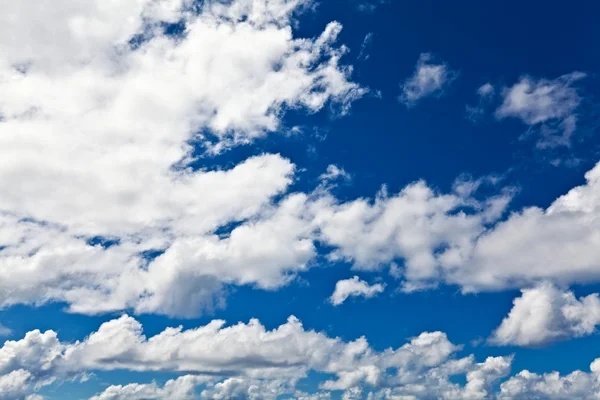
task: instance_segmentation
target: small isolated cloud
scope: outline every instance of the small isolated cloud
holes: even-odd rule
[[[359,279],[357,275],[352,278],[338,281],[334,291],[330,298],[331,303],[335,306],[341,305],[344,301],[350,297],[357,297],[361,296],[367,298],[371,298],[384,291],[386,285],[378,284],[370,285],[365,281]]]
[[[361,45],[360,51],[358,56],[357,59],[360,60],[366,61],[371,56],[367,53],[371,45],[373,38],[373,33],[369,31],[365,37]]]
[[[533,288],[522,290],[522,295],[514,300],[512,309],[509,314],[495,331],[490,339],[491,343],[502,345],[533,346],[546,344],[550,342],[568,339],[574,337],[580,337],[594,333],[598,324],[600,324],[600,300],[597,294],[593,294],[577,299],[572,291],[563,291],[548,283],[543,283]]]
[[[357,10],[361,12],[368,13],[373,13],[377,8],[379,6],[386,3],[388,1],[386,0],[359,0],[355,2]]]
[[[401,86],[402,90],[399,100],[408,107],[414,106],[421,98],[435,95],[436,96],[442,95],[444,87],[451,83],[456,77],[457,73],[453,71],[444,63],[436,63],[433,57],[430,53],[424,53],[420,55],[414,74],[405,81]]]
[[[488,82],[478,88],[477,93],[478,97],[478,101],[477,105],[467,105],[466,108],[467,119],[473,122],[478,122],[483,116],[493,97],[495,93],[495,89],[493,85]]]
[[[319,179],[325,182],[329,182],[335,180],[343,180],[347,181],[351,179],[351,175],[343,169],[331,163],[327,168],[326,172],[320,175]]]
[[[512,118],[520,119],[524,123],[536,129],[540,136],[537,141],[537,148],[546,148],[570,145],[570,140],[576,128],[577,116],[576,111],[581,102],[581,98],[574,84],[587,75],[578,71],[559,77],[553,80],[541,79],[537,80],[526,76],[521,78],[519,82],[510,87],[504,88],[503,93],[503,102],[495,112],[497,119]]]
[[[9,336],[13,333],[12,329],[9,328],[0,323],[0,337],[4,337]]]

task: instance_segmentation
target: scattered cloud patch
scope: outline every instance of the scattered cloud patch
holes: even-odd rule
[[[487,109],[491,103],[496,91],[494,87],[491,83],[486,83],[478,88],[477,93],[478,98],[478,102],[476,106],[468,105],[467,104],[466,109],[467,119],[473,122],[477,122],[482,119]]]
[[[538,148],[549,148],[563,146],[570,146],[571,138],[575,131],[577,120],[577,109],[582,99],[575,84],[587,76],[580,72],[573,72],[553,80],[543,79],[536,79],[525,76],[512,86],[504,88],[502,95],[504,100],[495,113],[498,119],[511,118],[516,118],[534,129],[538,137],[536,144]]]
[[[333,164],[329,164],[327,168],[325,173],[320,175],[319,179],[327,182],[337,180],[342,180],[347,181],[351,179],[351,175],[343,169]]]
[[[371,45],[373,38],[373,32],[368,32],[362,42],[360,50],[357,59],[365,61],[369,59],[370,55],[368,54],[369,48]]]
[[[444,63],[436,62],[433,56],[429,53],[424,53],[420,55],[413,75],[407,79],[401,86],[402,91],[399,100],[408,107],[412,107],[423,98],[431,96],[439,96],[443,94],[444,88],[452,82],[457,76],[457,72],[453,71]]]

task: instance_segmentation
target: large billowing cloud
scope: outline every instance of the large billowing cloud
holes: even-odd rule
[[[440,282],[459,285],[465,292],[500,290],[508,288],[523,288],[542,281],[549,281],[560,284],[600,282],[600,163],[585,174],[586,183],[557,198],[547,209],[531,206],[511,213],[505,218],[500,217],[511,197],[510,191],[477,203],[470,194],[479,184],[457,186],[455,193],[443,194],[437,193],[422,182],[411,185],[395,196],[381,196],[375,201],[361,200],[335,205],[322,210],[321,239],[335,247],[334,256],[352,261],[357,269],[374,269],[397,262],[402,265],[393,272],[402,276],[406,289],[424,288]]]
[[[229,284],[251,284],[270,289],[288,282],[295,271],[303,269],[314,254],[313,242],[305,238],[309,230],[294,205],[304,203],[304,195],[290,196],[278,203],[273,200],[285,192],[293,179],[294,164],[278,155],[258,155],[227,169],[198,170],[188,167],[199,151],[218,151],[280,130],[283,113],[292,107],[312,114],[329,102],[343,111],[366,91],[349,80],[351,68],[338,63],[346,48],[334,44],[342,26],[332,21],[317,38],[295,38],[293,16],[310,6],[309,0],[271,0],[198,3],[185,0],[148,0],[121,2],[63,0],[35,2],[7,2],[0,6],[0,143],[6,154],[0,161],[0,281],[2,292],[0,304],[66,302],[72,312],[95,313],[121,309],[189,316],[223,305],[222,287]],[[214,234],[218,229],[243,223],[226,236]]]
[[[179,399],[273,399],[281,398],[328,399],[331,393],[343,393],[344,398],[453,400],[478,399],[562,399],[573,398],[592,399],[600,393],[599,358],[591,363],[591,372],[576,371],[563,376],[555,372],[540,375],[524,370],[509,377],[513,356],[489,357],[478,363],[473,355],[458,357],[461,346],[454,345],[443,332],[424,332],[396,349],[374,350],[364,338],[346,341],[304,328],[299,320],[291,316],[287,322],[272,330],[267,330],[258,320],[230,325],[221,320],[214,320],[206,325],[185,330],[180,327],[169,328],[149,338],[144,335],[142,325],[133,318],[126,315],[103,324],[82,341],[61,343],[55,331],[30,331],[21,340],[7,341],[0,349],[0,399],[22,399],[38,389],[93,371],[120,370],[174,372],[182,375],[163,384],[156,383],[113,385],[94,396],[92,400],[148,399],[168,400]],[[319,386],[321,391],[311,395],[297,391],[297,384],[312,371],[324,374]],[[464,385],[455,382],[464,379]]]

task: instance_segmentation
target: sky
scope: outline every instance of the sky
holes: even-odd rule
[[[250,399],[343,400],[596,399],[600,397],[600,172],[598,45],[600,5],[587,1],[519,1],[264,0],[9,0],[0,2],[0,345],[0,400],[167,400]]]

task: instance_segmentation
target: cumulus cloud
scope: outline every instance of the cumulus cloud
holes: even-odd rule
[[[363,337],[348,342],[307,329],[294,317],[273,330],[267,330],[258,320],[227,326],[223,320],[214,320],[206,325],[185,330],[181,327],[169,328],[151,337],[145,337],[141,323],[126,315],[103,324],[83,340],[71,343],[59,341],[55,331],[30,331],[21,340],[7,341],[0,351],[0,383],[18,382],[23,396],[35,388],[74,377],[86,371],[111,370],[156,371],[184,374],[178,378],[167,381],[163,386],[156,383],[118,385],[109,387],[92,400],[151,398],[156,399],[193,398],[200,389],[202,398],[212,399],[231,398],[274,398],[294,394],[296,383],[311,371],[327,374],[328,378],[319,384],[322,392],[304,398],[327,398],[329,391],[352,391],[356,388],[379,389],[384,387],[407,393],[422,393],[422,398],[438,398],[439,393],[483,393],[510,365],[511,358],[489,359],[482,363],[476,363],[473,356],[457,359],[454,354],[462,348],[450,342],[443,332],[424,332],[398,348],[375,351]],[[464,374],[467,382],[463,387],[450,381],[450,375]]]
[[[510,287],[521,288],[545,280],[549,280],[560,284],[581,283],[597,281],[600,277],[599,231],[596,222],[599,213],[598,202],[600,195],[600,163],[585,174],[586,183],[573,189],[553,202],[548,208],[528,207],[513,213],[505,220],[494,226],[478,238],[471,249],[446,260],[444,268],[448,273],[448,281],[460,284],[466,290],[498,290]]]
[[[579,399],[586,400],[597,399],[600,395],[600,360],[596,359],[590,366],[591,372],[575,371],[563,376],[557,372],[551,372],[540,375],[526,370],[522,371],[505,382],[501,384],[498,398],[504,400],[515,400],[519,399],[528,400],[540,399],[555,400]]]
[[[384,291],[385,285],[383,284],[377,284],[369,285],[366,281],[360,280],[358,276],[354,276],[353,278],[339,281],[336,284],[335,289],[330,298],[331,303],[335,306],[341,305],[344,301],[350,297],[360,297],[371,298]]]
[[[470,247],[473,242],[485,229],[486,224],[497,219],[505,208],[511,197],[510,193],[504,193],[480,203],[465,193],[462,186],[456,193],[442,194],[437,192],[422,181],[409,185],[396,195],[389,195],[385,189],[374,199],[360,199],[343,203],[334,203],[327,207],[320,207],[317,218],[320,228],[320,239],[335,249],[329,258],[351,260],[357,269],[376,270],[398,259],[403,259],[403,266],[402,276],[416,288],[440,279],[443,275],[442,267],[445,260],[457,252],[461,253]]]
[[[161,387],[154,382],[147,384],[139,384],[135,383],[124,385],[114,385],[110,386],[101,393],[90,398],[90,400],[187,400],[196,399],[196,389],[198,385],[208,380],[208,378],[194,375],[186,375],[168,381]]]
[[[19,18],[30,7],[8,2],[2,31],[14,39],[0,41],[0,91],[0,144],[7,154],[0,163],[0,220],[0,306],[62,302],[70,312],[93,314],[120,310],[192,317],[224,306],[227,285],[248,285],[263,289],[277,289],[311,266],[320,244],[331,250],[328,259],[348,261],[358,270],[377,270],[396,263],[395,274],[403,280],[403,290],[419,290],[444,282],[461,286],[465,292],[525,286],[543,279],[565,283],[599,281],[597,229],[598,166],[586,175],[587,183],[557,200],[547,210],[529,206],[501,220],[512,194],[509,190],[485,199],[477,199],[474,185],[458,185],[449,193],[441,193],[420,180],[391,195],[385,189],[373,198],[339,201],[322,186],[310,193],[290,193],[296,167],[281,155],[259,154],[229,168],[195,169],[189,167],[197,141],[221,148],[258,139],[277,130],[284,112],[291,107],[313,112],[332,102],[343,108],[365,91],[350,80],[350,68],[339,64],[345,48],[334,43],[341,26],[332,22],[316,38],[296,38],[292,26],[295,14],[308,4],[301,0],[207,2],[197,9],[184,0],[142,1],[105,10],[101,2],[87,4],[64,0],[53,5],[57,18]],[[454,74],[425,55],[417,69],[410,96],[439,93],[438,86]],[[553,106],[519,113],[512,99],[501,115],[524,115],[527,121],[541,123],[567,115]],[[321,179],[346,178],[346,171],[331,165]],[[60,49],[35,41],[55,30]],[[175,37],[162,30],[164,23],[180,23],[184,32]],[[554,96],[535,86],[535,97]],[[563,86],[564,98],[573,93]],[[48,10],[37,6],[36,13]]]
[[[557,199],[545,209],[533,206],[514,211],[503,219],[503,214],[514,192],[509,190],[477,202],[475,190],[483,183],[455,185],[454,193],[438,193],[422,181],[409,185],[396,195],[390,195],[385,191],[374,199],[361,199],[322,207],[316,219],[320,225],[320,240],[335,248],[329,258],[351,261],[356,269],[374,270],[393,265],[394,275],[403,280],[405,291],[431,287],[441,282],[460,286],[464,292],[491,291],[527,287],[546,280],[561,285],[596,282],[600,281],[600,232],[596,222],[600,216],[600,163],[585,174],[586,183],[571,190]]]
[[[3,3],[0,7],[0,144],[8,154],[0,162],[0,185],[5,189],[0,196],[0,287],[12,287],[0,299],[2,307],[17,303],[38,304],[51,301],[66,302],[71,312],[96,313],[123,309],[186,316],[196,315],[223,305],[222,287],[229,284],[250,284],[269,289],[290,281],[296,271],[304,269],[314,250],[301,216],[293,211],[294,204],[303,202],[302,194],[277,203],[274,199],[286,192],[293,179],[294,166],[280,155],[257,155],[227,170],[216,168],[201,170],[188,167],[199,150],[220,151],[236,144],[247,143],[279,130],[284,112],[291,107],[313,113],[332,103],[344,110],[366,91],[350,80],[351,68],[339,63],[346,49],[334,43],[342,25],[332,21],[317,38],[295,38],[294,16],[310,5],[308,0],[208,1],[199,6],[189,0],[143,0],[132,3],[81,2],[70,0],[36,2],[28,1]],[[175,36],[165,33],[164,24],[179,24],[181,33]],[[226,236],[214,233],[226,226],[238,226]]]
[[[438,96],[442,94],[444,87],[451,83],[456,77],[457,73],[453,71],[445,64],[436,62],[431,54],[424,53],[420,55],[413,75],[407,79],[401,86],[402,92],[399,98],[402,103],[409,107],[413,106],[422,98],[435,95]]]
[[[332,391],[343,392],[344,397],[366,396],[370,399],[437,399],[454,400],[499,398],[504,399],[564,399],[573,398],[592,399],[600,393],[599,379],[600,359],[591,364],[591,372],[576,371],[564,376],[554,372],[540,375],[524,370],[509,378],[513,356],[490,357],[479,363],[472,354],[461,358],[455,357],[461,347],[450,342],[443,332],[424,332],[398,348],[375,352],[364,338],[348,342],[306,329],[294,316],[277,328],[268,331],[258,320],[226,326],[224,321],[215,320],[203,326],[184,330],[180,327],[167,329],[151,337],[146,337],[139,322],[127,315],[104,323],[84,340],[71,343],[59,341],[55,332],[30,331],[20,340],[6,342],[0,350],[0,389],[7,399],[23,399],[36,388],[71,378],[85,371],[104,370],[124,370],[173,372],[184,374],[161,385],[153,383],[110,386],[91,400],[146,399],[274,399],[283,396],[305,399],[328,399]],[[298,392],[295,385],[311,371],[323,373],[332,377],[318,383],[321,391],[311,394]],[[455,383],[458,376],[464,376],[464,384]]]
[[[563,291],[550,284],[545,283],[530,289],[522,289],[522,295],[514,300],[512,309],[509,314],[495,331],[491,339],[493,343],[501,345],[514,345],[525,346],[540,345],[553,341],[560,340],[592,334],[600,322],[600,301],[597,294],[593,294],[577,299],[572,291]]]
[[[496,111],[496,117],[500,119],[511,117],[519,119],[527,125],[538,128],[540,136],[537,141],[537,146],[541,148],[563,146],[569,146],[571,138],[576,128],[577,115],[576,111],[581,101],[581,98],[575,85],[577,81],[583,79],[586,75],[580,72],[574,72],[552,80],[523,77],[511,87],[503,88],[503,102]]]

